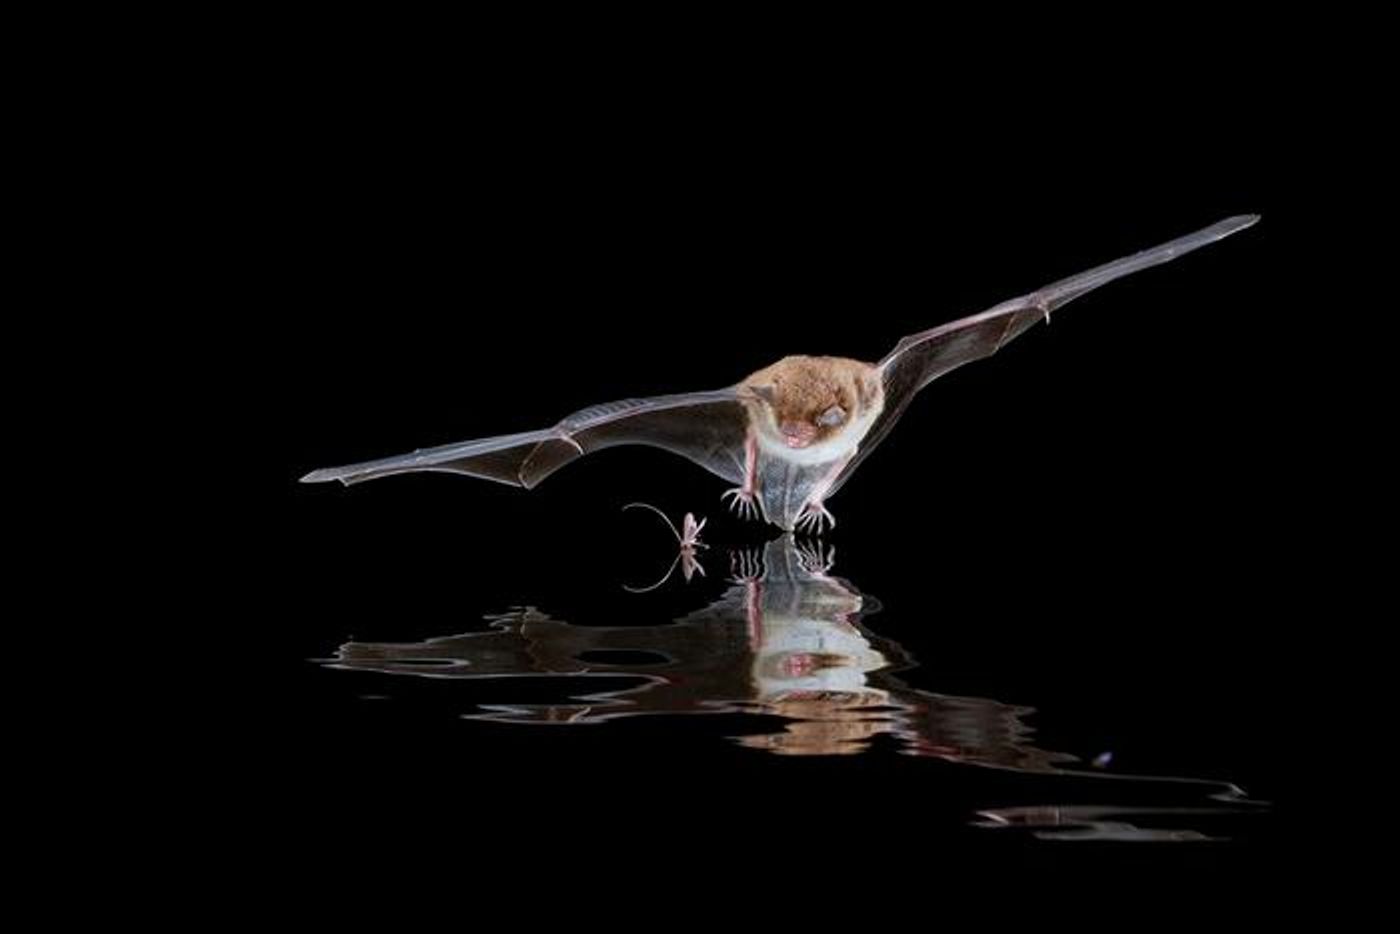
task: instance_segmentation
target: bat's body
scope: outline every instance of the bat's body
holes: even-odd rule
[[[746,417],[745,458],[742,485],[727,492],[742,515],[758,511],[789,530],[796,524],[811,524],[819,529],[835,522],[823,504],[843,470],[859,452],[860,445],[884,409],[883,383],[878,366],[846,358],[790,356],[748,377],[740,385]]]
[[[915,394],[932,380],[968,362],[989,356],[1061,305],[1114,279],[1167,261],[1252,225],[1257,215],[1230,218],[1195,233],[1064,280],[981,313],[905,338],[877,365],[838,357],[787,357],[726,389],[609,403],[578,412],[549,429],[450,445],[377,461],[311,472],[303,482],[338,480],[346,484],[409,471],[456,472],[530,488],[573,459],[591,451],[622,444],[646,444],[679,453],[736,485],[724,494],[741,515],[762,517],[788,531],[800,526],[820,530],[835,521],[824,505],[897,421]]]

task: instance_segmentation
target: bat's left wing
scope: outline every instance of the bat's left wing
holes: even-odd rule
[[[561,467],[584,454],[619,445],[641,445],[660,448],[682,456],[738,485],[743,481],[747,417],[741,389],[736,388],[625,400],[595,406],[573,413],[551,428],[452,444],[368,462],[314,471],[302,478],[302,482],[338,481],[349,484],[401,473],[425,471],[450,472],[531,488]]]
[[[832,486],[831,493],[840,487],[868,453],[884,438],[918,391],[935,379],[967,363],[990,356],[1041,320],[1047,320],[1051,312],[1085,293],[1124,276],[1166,262],[1253,225],[1259,218],[1257,214],[1227,218],[1209,227],[1052,284],[977,314],[906,337],[879,364],[885,388],[885,408],[862,442],[857,453]]]

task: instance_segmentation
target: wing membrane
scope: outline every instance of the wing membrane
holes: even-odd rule
[[[1232,217],[1193,233],[1059,281],[974,315],[903,338],[880,363],[885,389],[885,409],[862,443],[858,452],[832,487],[833,494],[865,457],[881,442],[918,391],[939,377],[967,363],[990,356],[1058,308],[1092,290],[1127,275],[1166,262],[1253,225],[1258,219],[1257,214]]]
[[[338,481],[349,484],[401,473],[426,471],[453,472],[531,489],[556,470],[584,454],[619,445],[634,444],[657,447],[685,457],[732,482],[741,484],[746,415],[735,388],[713,391],[624,400],[586,408],[567,417],[553,428],[446,445],[388,458],[314,471],[303,477],[302,482]]]

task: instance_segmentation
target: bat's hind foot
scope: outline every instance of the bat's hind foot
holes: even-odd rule
[[[727,502],[730,509],[741,518],[753,520],[759,519],[759,509],[754,493],[741,487],[736,487],[725,491],[721,497],[722,501],[729,497],[734,497]]]
[[[836,522],[835,518],[821,502],[807,504],[796,522],[796,529],[810,534],[819,535],[829,528],[834,529]]]

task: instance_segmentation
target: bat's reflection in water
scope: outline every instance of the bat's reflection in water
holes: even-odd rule
[[[484,705],[468,719],[527,724],[595,724],[622,717],[688,714],[751,714],[782,718],[781,728],[734,737],[741,745],[782,755],[849,755],[865,751],[877,736],[889,736],[908,754],[1021,772],[1196,784],[1218,801],[1248,806],[1239,790],[1225,783],[1079,771],[1071,766],[1079,757],[1038,748],[1024,719],[1032,710],[984,698],[943,695],[910,687],[896,673],[916,666],[900,644],[871,632],[861,622],[877,605],[847,582],[830,574],[833,553],[800,546],[787,534],[762,550],[732,554],[733,585],[711,605],[663,626],[577,626],[529,608],[489,618],[490,629],[413,643],[346,642],[326,664],[335,668],[424,677],[472,680],[509,678],[628,679],[639,683],[618,689],[575,695],[560,703]],[[1099,839],[1093,828],[1104,827],[1107,839],[1208,839],[1201,834],[1140,831],[1129,824],[1073,820],[1064,808],[1051,806],[982,813],[982,826],[1044,828],[1056,839]]]

